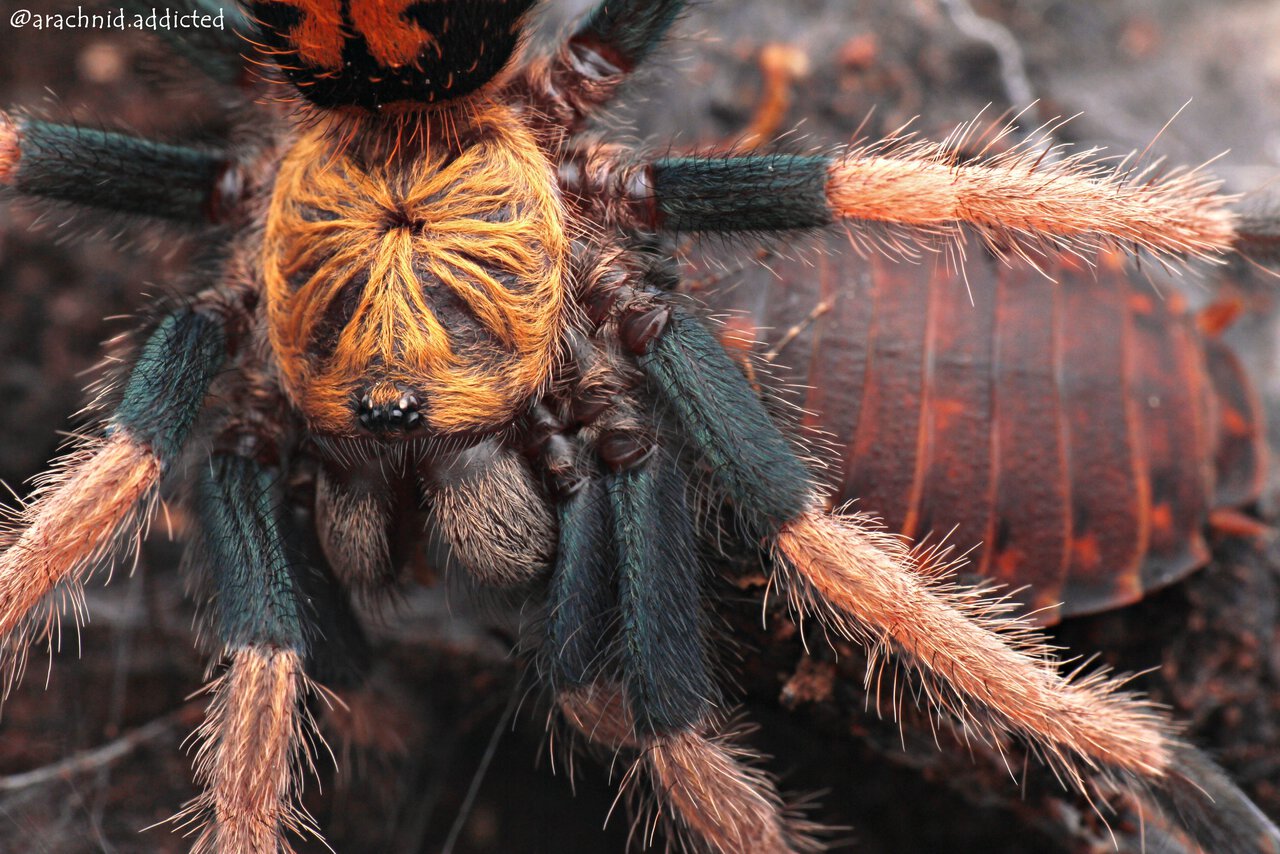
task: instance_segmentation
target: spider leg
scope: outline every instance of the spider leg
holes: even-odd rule
[[[630,710],[640,733],[659,733],[687,730],[704,720],[718,699],[707,661],[701,603],[699,569],[690,512],[686,505],[684,476],[674,461],[657,452],[640,464],[606,475],[611,514],[622,644],[622,667]]]
[[[0,110],[0,191],[139,216],[156,217],[182,223],[204,224],[221,220],[227,198],[238,194],[236,173],[222,153],[163,143],[125,134],[13,116]]]
[[[615,570],[611,537],[611,512],[609,495],[604,478],[599,472],[591,472],[581,488],[559,503],[559,540],[549,594],[545,649],[549,654],[548,666],[551,684],[561,694],[591,685],[601,672],[608,650],[608,639],[612,633],[616,600],[614,585]]]
[[[710,736],[718,694],[710,673],[699,587],[699,567],[684,475],[675,460],[653,450],[639,459],[628,453],[615,458],[607,475],[592,466],[577,490],[563,498],[560,507],[560,544],[551,585],[545,644],[552,683],[565,718],[592,741],[613,750],[634,750],[640,755],[632,773],[649,783],[661,812],[687,831],[692,845],[720,852],[792,852],[812,848],[803,828],[790,820],[771,780],[744,761],[748,755],[724,739]]]
[[[1157,789],[1177,813],[1206,815],[1205,792],[1213,793],[1215,818],[1207,825],[1234,841],[1237,850],[1254,850],[1261,840],[1280,846],[1280,831],[1219,773],[1211,780],[1202,772],[1213,765],[1171,735],[1169,721],[1098,673],[1073,680],[1061,676],[1044,644],[1026,626],[975,592],[949,586],[939,578],[946,570],[931,553],[916,554],[860,516],[830,516],[806,478],[806,470],[738,368],[700,321],[672,304],[665,326],[646,325],[647,335],[632,348],[643,352],[638,360],[748,527],[775,548],[778,580],[800,610],[820,616],[835,630],[876,648],[899,650],[926,678],[929,699],[965,724],[1021,734],[1078,785],[1085,782],[1079,766]],[[619,326],[626,330],[629,317],[654,317],[656,299],[651,297],[621,308]],[[1188,827],[1208,843],[1206,824]],[[1241,822],[1229,826],[1222,815]]]
[[[183,310],[167,317],[145,343],[126,384],[120,404],[107,424],[107,438],[88,442],[66,455],[39,487],[35,500],[13,517],[6,550],[0,557],[0,635],[9,664],[5,687],[7,693],[22,672],[30,630],[47,635],[54,629],[59,609],[55,606],[43,614],[33,613],[41,601],[61,583],[69,583],[65,598],[80,615],[79,585],[86,573],[137,539],[150,514],[162,476],[179,455],[209,385],[227,355],[223,320],[202,310]]]
[[[1215,258],[1236,248],[1238,216],[1229,208],[1235,197],[1218,194],[1220,183],[1195,170],[1170,172],[1162,176],[1117,171],[1089,162],[1088,152],[1044,160],[1037,148],[1019,148],[972,163],[960,163],[954,145],[889,141],[826,155],[785,154],[673,156],[626,163],[605,147],[571,155],[560,175],[567,188],[595,216],[625,229],[706,232],[758,232],[846,224],[855,247],[914,257],[944,237],[962,247],[969,227],[996,253],[1017,255],[1033,261],[1050,249],[1085,253],[1107,245],[1134,246],[1162,257],[1185,256]]]
[[[517,81],[518,94],[531,102],[558,132],[575,133],[594,115],[609,103],[634,69],[641,64],[662,40],[687,3],[682,0],[602,0],[582,21],[568,39],[553,56],[532,64]]]
[[[311,768],[314,726],[302,703],[314,689],[304,670],[309,648],[310,615],[305,611],[300,573],[286,544],[278,475],[248,457],[216,452],[201,469],[194,502],[202,533],[193,562],[209,592],[209,623],[228,669],[209,686],[213,697],[201,731],[202,741],[196,760],[196,774],[205,791],[185,807],[180,819],[202,825],[194,851],[275,852],[289,850],[284,835],[289,832],[319,836],[311,819],[296,802],[300,786],[298,767]]]
[[[166,11],[175,16],[196,15],[222,21],[221,25],[180,27],[157,26],[152,30],[170,49],[187,60],[211,80],[228,87],[236,87],[245,84],[246,66],[241,54],[246,46],[246,40],[254,34],[253,24],[235,4],[214,0],[180,0],[168,6]],[[150,0],[124,0],[122,8],[133,15],[142,15],[144,20],[156,10]]]
[[[591,743],[616,754],[622,750],[639,754],[623,785],[635,777],[649,782],[660,815],[687,832],[686,840],[692,848],[726,854],[749,851],[764,854],[819,851],[823,847],[807,834],[811,828],[789,815],[771,779],[751,764],[752,755],[706,725],[659,735],[638,735],[621,687],[605,679],[573,690],[559,693],[557,698],[562,717]]]

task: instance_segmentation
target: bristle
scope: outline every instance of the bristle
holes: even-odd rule
[[[1236,236],[1236,217],[1228,207],[1236,198],[1219,194],[1220,182],[1196,171],[1175,170],[1158,177],[1151,168],[1134,172],[1111,169],[1091,161],[1092,150],[1064,156],[1040,138],[1001,154],[961,164],[957,148],[970,136],[962,131],[951,144],[894,139],[856,148],[830,165],[827,192],[832,209],[843,218],[903,226],[929,234],[964,239],[963,225],[973,227],[993,250],[1034,260],[1049,248],[1087,253],[1109,244],[1144,249],[1160,257],[1185,256],[1213,259],[1232,249]]]
[[[180,821],[201,823],[201,832],[192,850],[198,854],[218,852],[242,852],[258,854],[293,851],[285,834],[315,835],[312,819],[295,801],[299,791],[298,766],[310,764],[308,726],[301,704],[307,685],[298,653],[265,647],[243,647],[232,654],[229,670],[211,685],[214,697],[199,735],[204,739],[196,758],[196,775],[204,790],[179,816]]]
[[[0,637],[3,641],[6,695],[20,675],[31,633],[48,637],[67,604],[81,620],[79,585],[87,573],[122,545],[134,543],[147,517],[163,470],[156,456],[122,429],[110,439],[86,444],[61,458],[40,484],[32,502],[6,519],[0,535],[8,546],[0,557]],[[51,601],[49,609],[32,612],[60,582],[68,585],[61,601]]]
[[[12,117],[4,111],[0,110],[0,185],[10,184],[17,170],[21,154],[21,138],[18,126]]]
[[[879,530],[859,516],[829,516],[813,510],[782,529],[777,541],[783,564],[791,567],[789,590],[801,609],[821,616],[845,635],[903,653],[923,675],[930,700],[965,724],[988,728],[995,736],[1006,730],[1027,738],[1066,778],[1083,785],[1077,762],[1105,773],[1126,773],[1156,781],[1169,773],[1174,745],[1167,721],[1147,704],[1120,689],[1120,684],[1096,674],[1075,679],[1063,678],[1041,639],[1023,622],[1006,614],[998,601],[989,602],[962,588],[948,588],[935,569],[911,554],[902,541]]]
[[[803,826],[790,822],[783,802],[767,775],[746,763],[751,758],[748,753],[720,739],[712,739],[693,731],[652,739],[643,758],[659,796],[659,802],[681,826],[690,831],[690,844],[719,854],[805,852],[822,850],[822,846],[805,834]]]

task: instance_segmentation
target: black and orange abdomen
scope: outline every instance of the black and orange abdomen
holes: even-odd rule
[[[1116,258],[1104,257],[1093,270],[1074,259],[1055,259],[1046,269],[1058,284],[1024,265],[1005,265],[983,256],[970,258],[964,276],[933,263],[897,264],[875,259],[823,256],[811,264],[772,262],[771,290],[743,289],[737,304],[759,294],[746,319],[775,342],[789,338],[775,360],[791,369],[783,379],[801,383],[805,430],[835,449],[824,475],[835,499],[881,516],[890,528],[916,538],[946,536],[960,551],[974,546],[967,571],[1014,588],[1042,622],[1127,604],[1208,562],[1205,526],[1211,510],[1253,501],[1262,489],[1266,455],[1260,407],[1237,360],[1220,342],[1204,337],[1176,292],[1160,293]]]

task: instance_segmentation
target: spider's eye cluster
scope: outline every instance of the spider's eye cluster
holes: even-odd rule
[[[260,44],[303,95],[319,107],[353,106],[376,110],[393,103],[431,104],[464,97],[492,80],[508,62],[519,41],[523,18],[535,0],[247,0],[246,5],[258,22]]]

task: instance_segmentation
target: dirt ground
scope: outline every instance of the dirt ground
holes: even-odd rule
[[[664,148],[719,144],[741,136],[760,97],[760,50],[778,42],[798,49],[810,67],[781,126],[797,129],[784,144],[798,150],[843,142],[861,125],[890,129],[909,121],[935,139],[982,110],[993,116],[1035,100],[1024,121],[1028,126],[1081,112],[1059,135],[1066,141],[1124,152],[1148,147],[1175,163],[1199,163],[1227,151],[1212,167],[1249,204],[1264,204],[1280,164],[1280,4],[1258,0],[1007,1],[966,4],[929,0],[706,0],[688,15],[666,55],[637,84],[608,132]],[[604,767],[579,756],[571,780],[558,749],[546,749],[545,708],[534,694],[511,716],[511,697],[525,697],[529,684],[508,655],[511,630],[467,617],[466,607],[413,591],[378,626],[379,684],[402,756],[339,754],[339,776],[322,757],[323,793],[310,785],[307,800],[337,851],[578,852],[623,850],[630,827],[619,809],[601,831],[614,800]],[[158,532],[130,578],[90,591],[91,627],[66,636],[50,670],[40,653],[0,721],[0,850],[149,852],[184,850],[188,842],[164,828],[141,830],[168,818],[193,792],[183,739],[199,720],[201,703],[186,699],[203,681],[204,662],[191,644],[192,607],[184,601],[176,570],[180,547]],[[879,723],[862,706],[856,655],[805,662],[795,633],[758,630],[758,604],[723,590],[722,618],[741,630],[741,699],[760,732],[751,737],[790,792],[817,793],[813,818],[846,828],[836,839],[861,852],[1104,850],[1110,838],[1088,811],[1032,772],[1021,789],[988,760],[934,750],[931,735]],[[190,252],[172,233],[7,203],[0,207],[0,477],[21,494],[74,426],[102,342],[125,331],[178,277]],[[1102,653],[1101,662],[1129,671],[1152,670],[1137,683],[1177,714],[1272,816],[1280,817],[1280,596],[1274,549],[1262,543],[1221,542],[1216,562],[1187,582],[1120,613],[1075,621],[1057,635],[1073,654]],[[219,140],[226,124],[199,78],[138,32],[13,30],[10,10],[68,12],[71,0],[3,0],[0,35],[0,105],[22,106],[39,114],[174,139]],[[1252,313],[1233,335],[1269,401],[1280,400],[1280,373],[1273,366],[1269,284],[1247,289]],[[796,670],[835,678],[835,695],[813,702],[795,700]],[[549,34],[587,2],[552,2],[541,28]],[[1186,278],[1202,297],[1221,281],[1217,272],[1195,271]],[[1136,830],[1121,817],[1117,838],[1131,842]]]

